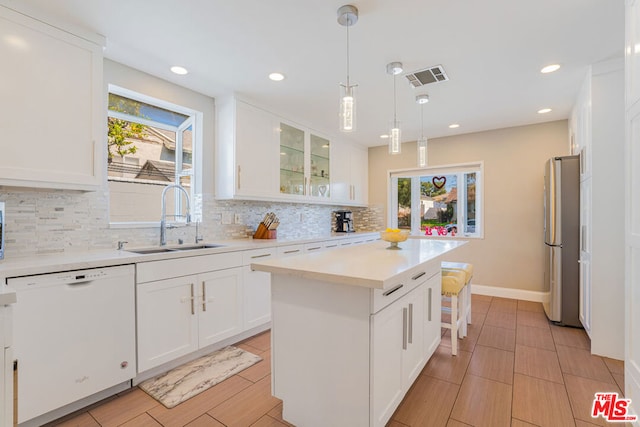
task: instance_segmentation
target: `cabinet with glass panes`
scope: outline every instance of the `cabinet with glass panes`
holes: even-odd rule
[[[280,123],[280,193],[300,196],[323,197],[329,197],[330,182],[329,173],[330,168],[329,153],[329,140],[288,124]]]

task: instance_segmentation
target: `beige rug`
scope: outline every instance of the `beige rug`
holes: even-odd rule
[[[221,382],[231,376],[259,362],[263,358],[233,346],[224,348],[141,383],[138,387],[169,409]]]

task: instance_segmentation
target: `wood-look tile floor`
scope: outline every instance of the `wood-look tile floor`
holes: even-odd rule
[[[589,339],[583,330],[552,325],[546,318],[541,304],[524,301],[473,295],[472,320],[467,337],[459,341],[459,355],[452,357],[450,331],[444,330],[441,344],[424,369],[389,422],[388,427],[469,426],[499,427],[504,426],[524,427],[529,426],[587,427],[606,424],[602,418],[592,419],[590,413],[595,392],[616,392],[622,395],[624,375],[623,362],[591,355]],[[261,356],[262,361],[170,410],[161,405],[138,388],[134,388],[55,422],[50,425],[87,427],[104,426],[190,426],[244,426],[267,427],[291,426],[282,419],[282,402],[270,395],[270,333],[266,332],[241,342],[238,346]]]

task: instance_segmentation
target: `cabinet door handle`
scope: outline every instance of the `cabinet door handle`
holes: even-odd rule
[[[241,186],[240,180],[241,178],[241,167],[239,164],[237,167],[237,189],[240,190]]]
[[[422,272],[418,274],[417,275],[412,277],[412,280],[416,280],[425,275],[426,273],[427,272]]]
[[[387,296],[395,292],[400,289],[405,285],[402,284],[400,284],[395,287],[383,293],[383,296]]]
[[[317,250],[322,248],[320,247],[311,247],[306,250],[308,251],[312,251]]]
[[[413,304],[411,303],[409,304],[408,313],[408,343],[412,345],[413,327]]]
[[[205,312],[206,310],[206,301],[207,303],[206,296],[206,290],[205,281],[202,281],[201,285],[202,287],[202,311]]]
[[[265,257],[271,256],[273,254],[267,253],[269,254],[264,254],[252,256],[250,257],[253,259]]]
[[[407,321],[408,316],[407,307],[403,308],[403,350],[407,350]]]
[[[300,252],[300,251],[301,250],[298,249],[294,250],[284,251],[284,254],[288,254]]]
[[[431,321],[432,319],[432,288],[428,288],[428,321]]]
[[[190,296],[191,304],[191,314],[194,315],[195,315],[195,296],[194,285],[195,284],[191,283],[191,298]]]

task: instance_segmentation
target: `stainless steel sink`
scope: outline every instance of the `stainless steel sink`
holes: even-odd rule
[[[173,252],[176,250],[169,248],[151,248],[147,249],[129,250],[126,251],[129,252],[140,254],[151,254],[160,253]]]
[[[198,244],[196,245],[189,245],[166,247],[147,248],[137,249],[131,249],[126,251],[138,254],[152,254],[174,252],[181,251],[185,251],[206,249],[222,247],[225,245],[213,244]]]
[[[192,250],[205,249],[223,247],[226,245],[212,244],[198,244],[196,245],[189,245],[173,247],[172,250],[178,251],[187,250]]]

